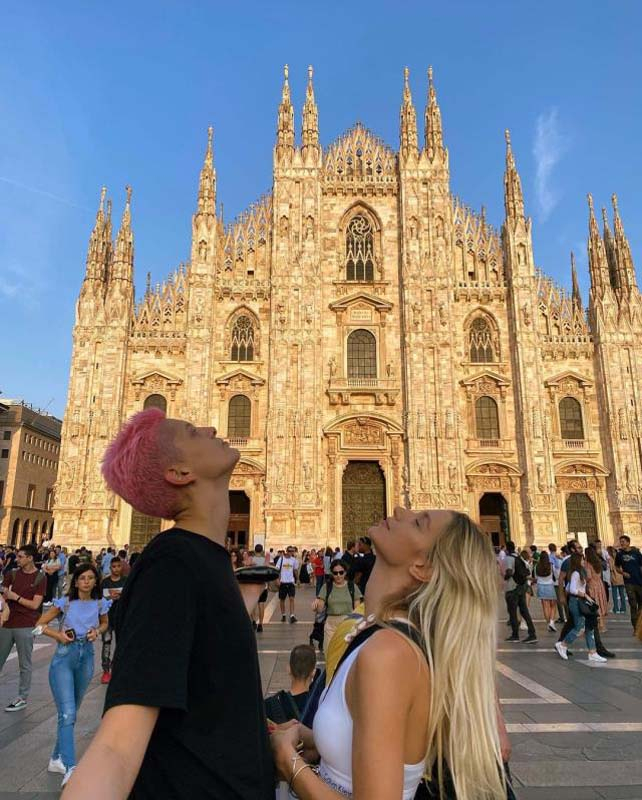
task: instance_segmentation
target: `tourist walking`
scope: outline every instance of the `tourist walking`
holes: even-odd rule
[[[0,674],[15,644],[19,670],[19,684],[17,697],[5,707],[5,712],[18,712],[26,707],[31,686],[32,674],[33,628],[38,618],[46,589],[46,579],[44,573],[37,569],[34,562],[37,551],[35,545],[27,544],[20,547],[16,555],[17,568],[5,573],[3,580],[3,597],[8,606],[9,614],[7,621],[0,626]]]
[[[569,610],[573,623],[573,627],[563,640],[556,643],[555,648],[562,659],[568,660],[568,647],[583,631],[588,651],[588,660],[595,662],[605,662],[607,659],[597,653],[594,631],[597,620],[597,604],[593,602],[594,609],[587,607],[586,574],[583,557],[578,553],[574,553],[570,558],[569,568],[568,601]]]
[[[616,565],[616,550],[612,545],[607,548],[610,558],[611,567],[610,574],[610,579],[612,594],[613,614],[626,614],[627,607],[625,586],[622,568]]]
[[[489,539],[463,514],[442,510],[418,512],[396,507],[394,515],[368,531],[377,549],[377,560],[366,589],[366,622],[355,635],[318,707],[313,731],[299,724],[273,732],[271,739],[278,772],[301,800],[346,796],[356,800],[413,799],[426,769],[433,774],[442,798],[448,786],[454,786],[458,800],[505,800],[507,792],[501,755],[495,680],[497,590],[495,557]],[[318,776],[310,768],[303,755],[320,759]]]
[[[619,537],[620,548],[616,556],[616,565],[622,569],[626,594],[629,602],[631,623],[635,634],[636,625],[639,612],[642,607],[642,555],[637,547],[631,547],[630,538],[627,534]]]
[[[585,558],[587,593],[598,604],[599,618],[598,625],[601,632],[606,631],[606,624],[608,613],[608,600],[606,594],[602,577],[603,562],[595,547],[590,546],[586,549]]]
[[[557,547],[555,543],[548,544],[548,555],[552,570],[556,595],[557,614],[557,618],[554,622],[563,624],[567,618],[566,605],[566,596],[565,587],[560,585],[559,579],[562,560],[557,553]]]
[[[47,559],[43,564],[42,569],[46,577],[46,589],[44,599],[45,604],[50,604],[57,593],[57,588],[60,571],[60,562],[57,556],[55,549],[51,548],[48,553]]]
[[[324,558],[321,550],[319,549],[311,560],[313,564],[315,583],[315,593],[317,596],[325,582],[325,577]]]
[[[80,564],[72,576],[68,596],[53,600],[53,607],[47,610],[37,622],[35,630],[38,634],[42,633],[58,642],[49,670],[49,682],[57,709],[57,736],[48,767],[48,772],[64,774],[62,786],[67,784],[76,766],[74,730],[78,710],[94,672],[94,640],[107,630],[109,601],[101,598],[99,573],[93,564]],[[48,624],[62,614],[61,628],[50,628]]]
[[[295,607],[296,585],[296,580],[299,567],[299,562],[294,556],[294,550],[291,546],[286,549],[286,554],[280,557],[275,565],[280,574],[278,595],[280,603],[281,617],[282,622],[286,621],[285,601],[287,597],[289,601],[289,615],[290,623],[296,623],[297,619],[294,613]]]
[[[257,609],[253,618],[253,626],[258,633],[262,633],[264,629],[263,626],[264,621],[265,609],[269,593],[267,584],[265,584],[258,600]],[[257,542],[251,557],[251,565],[258,566],[265,566],[270,564],[269,554],[265,553],[263,545]]]
[[[112,663],[112,648],[114,632],[114,623],[121,594],[128,578],[123,574],[123,563],[119,556],[114,556],[110,561],[110,574],[102,579],[101,588],[103,597],[111,603],[108,615],[108,627],[102,634],[101,664],[103,672],[101,679],[101,684],[108,684],[111,679]]]
[[[556,594],[553,568],[549,558],[549,554],[543,550],[540,554],[539,559],[535,568],[535,576],[537,596],[541,603],[544,618],[550,631],[556,632],[555,622],[556,604]]]
[[[527,627],[528,635],[522,643],[535,644],[538,640],[536,632],[527,604],[526,595],[528,588],[528,582],[531,577],[530,565],[515,551],[515,544],[510,541],[506,545],[508,554],[505,560],[504,585],[505,599],[511,627],[511,635],[505,640],[511,642],[519,642],[520,623],[517,614],[518,610]]]
[[[331,574],[332,580],[326,583],[319,595],[313,602],[313,610],[318,614],[325,611],[324,632],[324,639],[330,641],[338,625],[354,610],[355,606],[362,598],[361,592],[352,580],[347,580],[347,569],[343,559],[334,559],[331,565]]]
[[[366,587],[375,564],[376,558],[372,548],[372,542],[369,536],[361,536],[358,542],[358,556],[353,563],[354,581],[363,595],[365,595]]]
[[[167,419],[159,409],[151,408],[132,416],[106,451],[102,471],[107,485],[140,513],[174,521],[176,526],[155,536],[138,558],[121,596],[115,631],[118,642],[101,724],[65,790],[65,800],[87,800],[97,787],[109,787],[109,798],[172,798],[176,800],[227,800],[233,798],[274,800],[274,773],[269,748],[255,636],[249,619],[264,586],[237,582],[225,544],[229,521],[229,487],[231,474],[241,455],[209,427],[197,427],[183,420]]]

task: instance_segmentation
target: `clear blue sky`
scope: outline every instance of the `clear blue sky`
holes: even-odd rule
[[[403,66],[408,65],[419,119],[423,118],[426,67],[432,63],[450,156],[453,192],[477,209],[485,203],[489,220],[498,227],[502,220],[503,129],[509,126],[529,212],[533,218],[536,263],[565,286],[569,286],[569,250],[576,249],[582,287],[586,295],[586,191],[591,191],[599,208],[615,190],[636,261],[642,261],[641,131],[642,123],[642,5],[634,0],[607,3],[540,1],[315,3],[250,1],[243,4],[177,0],[95,1],[5,0],[0,11],[0,315],[3,339],[0,384],[4,397],[20,397],[62,416],[64,411],[75,300],[83,277],[86,248],[101,185],[108,185],[119,220],[126,182],[132,184],[138,294],[148,269],[156,282],[189,256],[191,217],[208,124],[214,124],[218,194],[229,220],[271,186],[271,158],[284,63],[289,63],[298,128],[308,63],[313,63],[322,142],[326,145],[359,119],[397,149]]]

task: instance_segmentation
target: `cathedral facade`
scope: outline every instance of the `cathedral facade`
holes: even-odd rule
[[[400,143],[397,153],[359,123],[328,147],[322,149],[310,67],[299,142],[286,68],[274,147],[272,191],[227,226],[218,212],[211,128],[200,176],[189,261],[136,302],[130,189],[116,240],[104,191],[91,237],[73,334],[73,354],[55,504],[56,540],[69,545],[143,544],[166,523],[140,515],[106,489],[99,470],[105,447],[128,416],[153,405],[202,426],[214,425],[242,453],[231,482],[230,540],[239,545],[267,539],[269,546],[339,544],[362,534],[397,504],[418,508],[446,507],[467,511],[499,543],[510,537],[520,544],[558,542],[578,533],[610,543],[623,531],[642,541],[642,303],[630,250],[614,196],[612,226],[606,214],[599,229],[590,195],[588,247],[591,287],[587,312],[583,307],[573,264],[573,292],[569,296],[535,268],[531,231],[508,131],[504,180],[505,216],[500,232],[452,196],[449,183],[449,158],[431,71],[421,141],[406,70],[400,117]]]

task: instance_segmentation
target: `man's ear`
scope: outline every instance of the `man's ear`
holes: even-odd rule
[[[424,560],[415,562],[409,567],[409,572],[413,579],[422,584],[430,582],[433,572],[433,565],[427,556]]]
[[[195,481],[195,476],[188,468],[179,466],[171,466],[165,469],[164,476],[166,481],[171,484],[177,486],[185,486]]]

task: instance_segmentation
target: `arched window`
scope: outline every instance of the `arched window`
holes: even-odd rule
[[[251,403],[248,397],[244,395],[234,395],[229,402],[228,417],[228,438],[238,437],[243,438],[249,438],[251,426]]]
[[[559,404],[559,412],[561,437],[566,440],[584,440],[584,433],[581,408],[580,403],[574,397],[564,397]]]
[[[354,331],[348,336],[347,345],[347,374],[349,378],[377,378],[376,350],[376,341],[375,336],[370,332],[362,329]]]
[[[486,396],[482,396],[475,402],[476,424],[476,433],[478,439],[489,440],[497,440],[500,438],[499,431],[499,420],[497,403],[493,398]]]
[[[43,521],[41,531],[42,536],[43,540],[46,539],[47,530],[48,528],[47,521]]]
[[[484,363],[493,362],[496,360],[493,348],[491,328],[487,320],[482,317],[478,317],[471,322],[469,337],[470,361],[474,363]]]
[[[365,281],[369,282],[374,280],[374,238],[372,226],[364,215],[356,215],[348,224],[346,235],[346,280],[351,281]]]
[[[157,408],[166,413],[167,409],[167,403],[166,399],[163,395],[157,394],[151,394],[145,399],[144,404],[144,409],[153,408]]]
[[[15,547],[19,544],[20,524],[20,520],[18,517],[14,522],[12,529],[11,545]]]
[[[31,538],[32,542],[32,543],[36,544],[38,542],[39,524],[38,520],[36,520],[33,525]]]
[[[21,544],[25,544],[29,542],[30,524],[30,520],[25,520],[23,524],[22,531],[22,535]]]
[[[243,315],[237,317],[232,328],[231,347],[231,361],[253,361],[254,357],[254,327],[252,321],[249,316]]]

